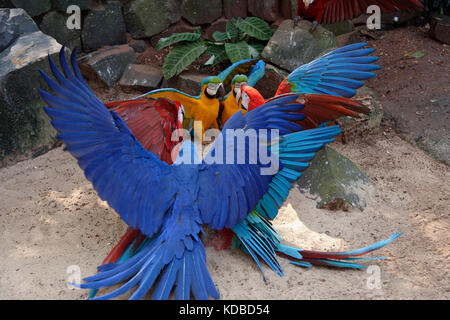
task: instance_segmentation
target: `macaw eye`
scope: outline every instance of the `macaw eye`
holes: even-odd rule
[[[209,95],[214,96],[216,95],[219,89],[222,84],[220,83],[209,83],[207,86],[206,91]]]
[[[239,83],[235,83],[235,92],[237,93],[241,88],[242,87],[248,84],[246,83],[248,82],[241,82]]]

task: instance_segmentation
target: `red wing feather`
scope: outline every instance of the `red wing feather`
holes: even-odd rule
[[[400,10],[404,10],[408,11],[415,10],[421,10],[424,6],[417,0],[317,0],[305,11],[308,11],[315,3],[317,8],[322,7],[323,13],[322,18],[319,22],[327,24],[328,23],[333,23],[340,22],[346,19],[352,19],[366,12],[368,7],[372,5],[378,5],[383,12],[388,12]],[[316,14],[316,16],[320,16],[320,14]],[[307,13],[306,16],[310,16]]]

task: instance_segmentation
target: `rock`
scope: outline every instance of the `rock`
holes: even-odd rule
[[[89,13],[84,20],[81,37],[84,51],[89,52],[96,50],[104,46],[109,46],[122,44],[126,43],[126,27],[122,16],[121,3],[118,1],[110,1],[101,8],[89,12]]]
[[[255,87],[263,96],[266,99],[270,98],[274,96],[281,82],[288,76],[288,72],[280,69],[270,64],[266,63],[264,76],[259,80]]]
[[[438,15],[433,17],[432,17],[430,21],[430,29],[429,34],[434,38],[446,44],[450,44],[450,16]]]
[[[355,30],[353,31],[348,33],[342,34],[336,37],[338,43],[338,47],[341,47],[349,44],[361,42],[360,35],[360,30]]]
[[[30,16],[35,17],[47,12],[51,9],[51,4],[50,0],[10,0],[11,3],[17,8],[23,8]]]
[[[292,19],[296,17],[298,13],[298,4],[297,0],[282,0],[280,6],[280,12],[283,18],[286,19]]]
[[[223,0],[223,6],[224,16],[229,19],[238,17],[245,18],[247,17],[248,4],[248,0]]]
[[[26,34],[39,31],[39,28],[29,15],[25,11],[24,9],[0,9],[0,53],[7,48],[19,37]]]
[[[66,24],[69,15],[61,13],[54,11],[52,11],[45,14],[40,25],[41,30],[48,35],[56,39],[60,44],[65,45],[69,48],[72,49],[76,48],[81,49],[81,30],[77,29],[68,29]]]
[[[331,31],[337,36],[348,33],[352,32],[354,29],[353,22],[350,20],[347,20],[337,23],[323,25],[323,27],[330,31]]]
[[[146,49],[146,44],[144,40],[134,40],[136,41],[129,42],[128,45],[133,48],[136,53],[141,53],[145,51]]]
[[[383,29],[390,29],[394,27],[398,26],[414,19],[418,18],[420,14],[420,12],[412,10],[411,11],[411,12],[401,10],[393,12],[385,13],[384,12],[381,16],[381,24]]]
[[[139,39],[153,36],[163,31],[172,24],[178,21],[181,17],[179,9],[179,0],[155,0],[151,1],[141,0],[133,0],[124,6],[123,11],[127,29],[135,39]]]
[[[181,20],[171,26],[161,33],[152,37],[150,40],[151,46],[155,47],[160,38],[163,38],[168,37],[174,33],[194,32],[198,27],[195,27],[186,22],[182,19]]]
[[[125,92],[131,92],[134,90],[146,92],[159,88],[159,86],[163,78],[162,70],[158,68],[148,65],[131,64],[127,66],[123,75],[121,78],[119,83]]]
[[[342,133],[337,140],[340,140],[345,143],[363,138],[375,133],[379,130],[384,113],[380,103],[376,98],[374,91],[366,86],[362,86],[358,91],[356,95],[352,99],[356,100],[371,110],[368,115],[360,114],[361,118],[343,117],[336,120],[336,123],[342,128]]]
[[[212,75],[208,74],[200,74],[196,72],[186,71],[175,77],[168,80],[164,80],[161,87],[164,88],[175,88],[191,95],[196,96],[200,94],[201,88],[201,84],[203,80]]]
[[[331,148],[326,146],[317,153],[310,166],[303,174],[301,178],[297,181],[297,185],[301,192],[306,192],[318,196],[318,200],[317,207],[332,210],[341,210],[348,211],[350,207],[355,207],[363,211],[366,206],[365,196],[372,183],[369,177],[354,163]]]
[[[14,6],[11,2],[10,0],[0,0],[0,8],[14,8]]]
[[[298,67],[313,60],[319,55],[325,51],[337,47],[337,40],[333,33],[319,25],[313,33],[309,32],[312,26],[311,22],[304,20],[300,21],[297,27],[293,28],[293,20],[285,20],[269,41],[262,53],[262,57],[268,60],[273,64],[289,71],[293,71]]]
[[[213,35],[215,31],[225,32],[226,30],[226,25],[229,20],[222,18],[221,18],[211,24],[210,26],[205,29],[204,33],[209,40],[214,41]]]
[[[273,22],[277,20],[280,16],[279,8],[279,4],[278,0],[248,0],[248,10],[252,15],[260,18],[268,22]],[[285,1],[287,0],[282,0]]]
[[[56,133],[43,109],[45,104],[38,94],[37,87],[50,91],[38,70],[42,70],[48,74],[51,74],[47,58],[49,53],[57,64],[57,56],[62,46],[54,39],[39,31],[34,32],[27,32],[22,35],[16,35],[14,41],[6,48],[0,52],[0,166],[12,164],[24,159],[41,154],[57,144],[55,137]],[[28,20],[21,17],[25,11],[21,9],[0,9],[0,16],[9,15],[13,21],[20,18],[24,23],[20,26],[28,31],[30,26],[26,27]],[[4,32],[5,25],[1,24],[0,35]],[[7,23],[13,29],[18,26],[13,23]],[[13,34],[16,30],[10,30]],[[6,14],[5,11],[11,12]]]
[[[182,0],[181,7],[181,15],[189,22],[194,25],[199,25],[204,24],[211,23],[217,19],[222,16],[222,0],[209,0],[206,5],[205,1],[191,0]]]
[[[93,0],[51,0],[53,10],[58,10],[65,13],[67,12],[67,8],[71,5],[77,5],[82,10],[91,10],[93,7]]]
[[[136,55],[133,49],[127,45],[121,45],[119,46],[107,47],[91,53],[85,56],[79,61],[81,70],[84,76],[88,79],[101,81],[104,84],[109,87],[113,86],[119,81],[128,65],[136,63]]]

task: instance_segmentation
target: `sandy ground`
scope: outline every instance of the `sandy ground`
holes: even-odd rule
[[[402,140],[388,128],[384,128],[380,133],[365,140],[344,145],[336,143],[332,146],[365,169],[374,182],[374,186],[368,193],[368,206],[363,213],[356,209],[349,212],[318,210],[312,196],[302,194],[294,188],[275,222],[276,227],[286,240],[306,249],[335,250],[358,248],[388,237],[397,230],[405,234],[389,246],[379,251],[379,255],[388,256],[386,260],[369,262],[369,270],[338,270],[320,267],[307,269],[281,262],[285,275],[281,278],[269,269],[265,269],[268,281],[266,285],[257,267],[250,257],[237,250],[216,252],[212,247],[207,247],[207,264],[222,299],[450,299],[449,265],[450,245],[450,172],[448,166],[434,160],[422,151]],[[87,299],[87,291],[68,288],[65,283],[69,280],[75,280],[79,269],[81,277],[92,275],[99,264],[127,228],[115,212],[99,199],[73,158],[60,147],[42,156],[0,170],[0,251],[2,255],[0,262],[0,299]]]

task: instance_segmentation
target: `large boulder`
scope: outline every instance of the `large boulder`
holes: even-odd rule
[[[331,31],[336,35],[334,36],[338,36],[352,32],[354,30],[354,26],[352,20],[344,20],[344,21],[336,23],[323,25],[323,27],[330,31]]]
[[[11,3],[17,8],[23,8],[29,15],[33,17],[38,16],[50,10],[51,8],[51,1],[49,0],[10,0]]]
[[[119,83],[123,90],[126,92],[140,91],[145,93],[158,88],[163,78],[162,69],[149,65],[129,64],[126,68],[121,78]]]
[[[450,45],[450,17],[448,16],[441,15],[437,15],[433,17],[432,17],[430,21],[430,29],[429,34],[434,38],[448,45]]]
[[[66,24],[69,16],[66,14],[55,11],[51,11],[45,14],[40,25],[41,31],[54,38],[61,44],[65,45],[71,49],[77,48],[81,49],[81,29],[68,29]]]
[[[217,19],[222,16],[222,0],[209,0],[207,3],[203,1],[193,0],[182,0],[181,7],[181,13],[183,17],[193,25],[199,25],[204,24],[211,23]]]
[[[317,153],[310,166],[303,174],[301,178],[296,182],[300,191],[309,193],[318,197],[317,207],[333,210],[347,210],[353,207],[363,210],[366,206],[366,195],[372,183],[370,179],[356,164],[333,149],[329,147],[325,147]]]
[[[179,75],[168,80],[164,80],[162,84],[162,88],[176,88],[188,94],[196,96],[200,94],[201,88],[201,84],[203,80],[212,75],[208,74],[200,74],[196,72],[186,71]]]
[[[121,78],[126,68],[130,64],[136,64],[136,53],[130,46],[126,45],[119,45],[121,46],[106,47],[91,53],[83,57],[79,62],[81,71],[86,78],[92,80],[99,81],[108,87],[113,87]]]
[[[0,9],[0,19],[7,17],[6,24],[0,23],[0,39],[5,38],[4,32],[8,33],[8,39],[13,34],[13,39],[6,48],[2,49],[0,53],[0,166],[14,163],[22,159],[37,155],[53,147],[57,142],[55,138],[56,133],[43,109],[45,104],[38,94],[37,87],[49,91],[49,89],[38,70],[51,74],[47,58],[48,53],[52,56],[55,62],[58,60],[56,56],[62,46],[53,38],[37,30],[37,25],[32,26],[23,9]]]
[[[285,71],[278,68],[270,64],[266,63],[264,76],[259,80],[255,87],[263,96],[266,100],[274,96],[280,84],[289,74]]]
[[[181,17],[179,8],[180,4],[180,0],[155,0],[151,1],[141,0],[134,0],[124,5],[123,12],[128,32],[136,39],[151,37],[163,31],[172,24],[178,21]]]
[[[82,10],[91,10],[93,6],[93,0],[51,0],[52,6],[53,9],[58,10],[62,12],[67,12],[67,8],[72,5],[76,5]]]
[[[247,17],[248,5],[248,1],[246,0],[223,0],[223,9],[225,17],[229,19],[238,17],[245,18]]]
[[[126,28],[122,13],[121,3],[118,1],[110,1],[100,8],[90,11],[84,20],[81,37],[84,51],[89,52],[96,50],[104,46],[120,45],[126,43]]]
[[[38,27],[30,16],[22,9],[14,9],[12,10],[0,9],[0,52],[2,52],[7,48],[19,37],[26,34],[39,31]]]
[[[293,71],[298,67],[313,60],[322,53],[333,48],[337,48],[337,41],[335,35],[330,31],[324,28],[319,25],[312,33],[310,31],[312,26],[311,22],[304,20],[300,21],[297,27],[293,27],[293,20],[284,20],[281,24],[279,28],[272,37],[262,53],[262,57],[268,60],[273,64],[289,71]]]

